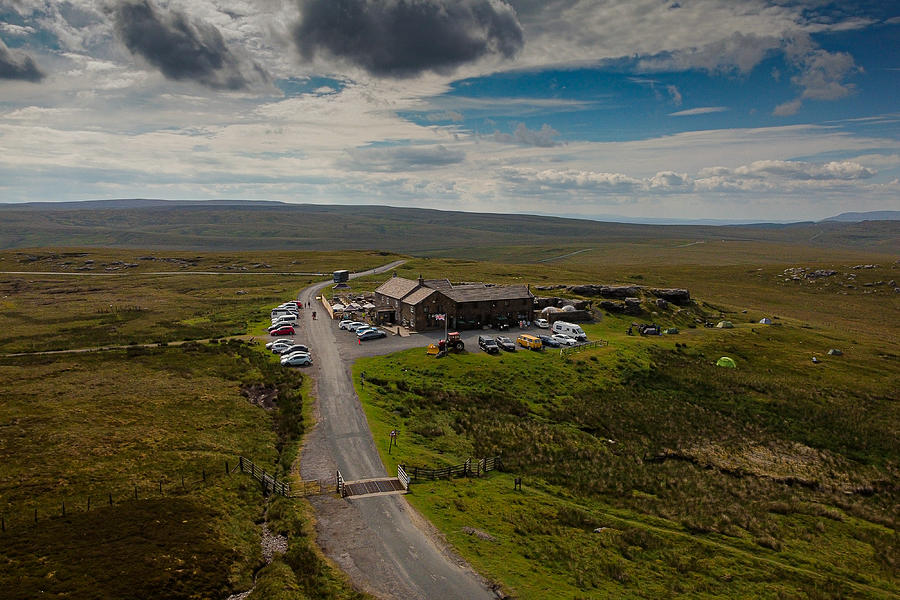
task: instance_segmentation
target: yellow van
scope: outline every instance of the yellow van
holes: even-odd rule
[[[526,334],[520,334],[517,339],[517,343],[524,348],[535,350],[540,350],[542,347],[542,343],[540,339],[532,335]]]

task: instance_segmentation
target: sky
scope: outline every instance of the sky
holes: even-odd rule
[[[273,200],[317,204],[371,204],[501,213],[532,213],[564,216],[785,221],[819,219],[849,211],[900,210],[900,0],[305,0],[0,0],[0,203],[128,198]]]

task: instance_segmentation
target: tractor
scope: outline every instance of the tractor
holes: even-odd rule
[[[439,340],[437,344],[429,344],[426,350],[426,354],[441,357],[452,351],[455,352],[462,352],[465,347],[458,332],[449,332],[446,339]]]

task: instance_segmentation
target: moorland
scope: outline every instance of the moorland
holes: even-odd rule
[[[253,598],[352,598],[360,595],[314,545],[310,507],[303,501],[266,500],[251,479],[224,470],[243,454],[283,477],[295,477],[300,441],[312,423],[312,386],[307,371],[282,370],[261,345],[268,309],[336,268],[363,269],[406,257],[397,274],[531,285],[536,294],[582,299],[565,286],[587,283],[689,288],[691,306],[658,308],[646,294],[638,316],[597,311],[586,333],[609,344],[574,354],[520,352],[494,357],[473,351],[436,360],[419,349],[359,361],[352,368],[368,377],[359,393],[385,465],[439,466],[487,456],[502,456],[504,468],[487,476],[415,484],[408,498],[478,571],[517,598],[661,597],[881,598],[897,596],[898,362],[897,224],[890,222],[753,227],[624,226],[538,217],[504,217],[357,207],[344,211],[323,207],[292,215],[222,207],[190,210],[152,207],[103,211],[20,211],[2,213],[0,267],[0,504],[5,530],[0,538],[0,595],[78,597],[223,597],[256,584]],[[267,566],[260,551],[261,526],[287,538],[288,552]],[[653,320],[680,333],[656,338],[625,335],[630,322]],[[730,330],[708,329],[702,323],[725,319],[736,325]],[[375,289],[380,276],[354,281],[355,289]],[[387,453],[389,430],[401,430],[401,444]],[[736,359],[736,370],[714,366],[723,354]]]

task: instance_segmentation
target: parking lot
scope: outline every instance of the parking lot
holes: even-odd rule
[[[435,330],[400,336],[396,335],[396,327],[381,328],[390,333],[386,338],[365,341],[358,343],[355,333],[338,329],[338,321],[334,321],[335,336],[341,356],[351,360],[361,357],[384,355],[411,348],[421,348],[423,352],[429,344],[435,343],[444,336],[443,330]],[[484,335],[492,337],[504,335],[510,338],[514,343],[517,336],[522,333],[529,333],[533,335],[549,333],[547,329],[540,329],[532,326],[527,328],[512,328],[502,333],[494,329],[482,330],[468,330],[459,332],[468,352],[482,352],[477,343],[478,335]],[[522,347],[516,351],[526,351]]]

